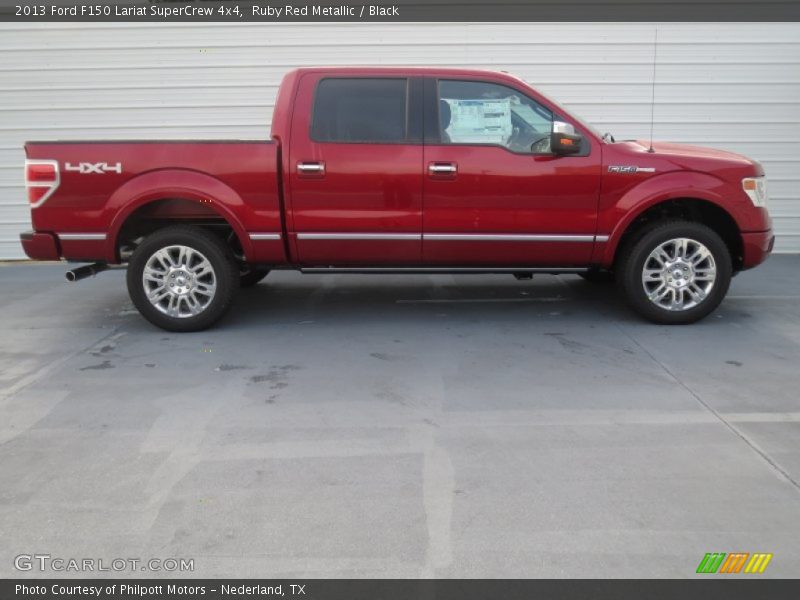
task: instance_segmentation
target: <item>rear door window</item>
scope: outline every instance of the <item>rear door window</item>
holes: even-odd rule
[[[408,80],[403,78],[326,78],[319,82],[316,90],[311,128],[311,138],[318,142],[361,143],[401,143],[407,140],[408,124]]]

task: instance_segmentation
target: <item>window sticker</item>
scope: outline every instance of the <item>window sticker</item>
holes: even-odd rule
[[[502,99],[445,99],[451,107],[451,119],[450,124],[446,131],[452,143],[468,143],[505,144],[512,134],[511,107],[509,98]]]

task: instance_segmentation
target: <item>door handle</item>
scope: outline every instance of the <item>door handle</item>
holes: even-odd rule
[[[457,172],[457,167],[456,163],[430,163],[428,167],[428,171],[430,175],[455,175]]]
[[[321,161],[315,162],[304,162],[302,161],[297,163],[297,170],[299,174],[321,176],[325,174],[325,163]]]

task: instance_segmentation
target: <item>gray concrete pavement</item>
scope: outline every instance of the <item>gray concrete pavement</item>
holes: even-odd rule
[[[800,577],[800,256],[776,256],[763,267],[737,276],[725,304],[706,321],[687,327],[661,327],[642,322],[624,307],[612,288],[588,284],[574,276],[541,276],[523,283],[508,276],[314,276],[274,272],[256,289],[244,290],[231,316],[213,330],[196,334],[167,334],[142,321],[128,300],[122,272],[109,272],[77,284],[64,283],[62,265],[11,265],[0,267],[0,538],[0,576],[27,576],[12,567],[15,555],[41,553],[64,558],[194,558],[194,576],[430,577],[689,577],[706,552],[770,552],[775,555],[764,576]]]

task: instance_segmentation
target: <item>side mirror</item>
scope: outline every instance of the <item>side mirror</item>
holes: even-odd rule
[[[576,154],[581,152],[583,137],[575,132],[574,127],[570,124],[559,121],[554,121],[553,126],[553,131],[551,134],[551,151],[557,155],[567,155]]]

